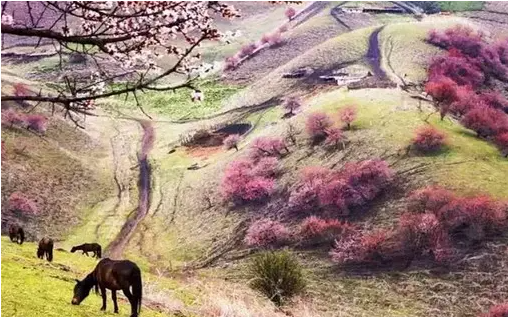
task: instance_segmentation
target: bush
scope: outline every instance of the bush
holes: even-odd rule
[[[471,110],[483,104],[483,102],[470,86],[459,86],[456,91],[456,100],[449,106],[449,110],[453,113],[457,115],[462,116],[469,112]],[[445,109],[443,104],[441,111],[443,118],[448,109]]]
[[[253,173],[254,169],[254,164],[249,161],[234,161],[227,168],[222,183],[222,191],[223,197],[236,203],[241,203],[253,201],[261,201],[269,197],[274,187],[275,183],[272,178],[260,176]]]
[[[465,26],[459,25],[441,32],[433,30],[429,33],[427,40],[431,43],[442,48],[448,49],[453,48],[459,50],[463,54],[474,58],[479,57],[484,45],[483,40],[483,34],[472,29],[472,28]]]
[[[431,96],[434,100],[436,102],[436,106],[441,108],[441,118],[443,119],[446,114],[448,110],[448,106],[458,98],[457,93],[458,86],[454,81],[447,77],[441,76],[436,76],[425,85],[425,92]]]
[[[283,25],[278,28],[278,32],[283,33],[288,31],[288,27],[285,25]]]
[[[287,8],[285,12],[285,16],[290,20],[295,16],[296,12],[297,11],[293,8],[289,7],[290,8]]]
[[[470,111],[462,118],[461,123],[467,128],[472,130],[476,132],[479,137],[488,137],[493,136],[499,133],[503,133],[508,131],[508,118],[505,113],[499,110],[484,105],[476,107]]]
[[[300,226],[299,231],[299,235],[303,241],[307,242],[316,243],[320,243],[332,241],[338,236],[341,236],[352,233],[355,227],[345,222],[341,222],[335,219],[331,219],[327,220],[314,216],[310,216],[303,220]]]
[[[25,116],[23,113],[19,113],[15,111],[12,109],[7,109],[2,111],[2,123],[3,123],[10,126],[10,127],[15,126],[23,126],[25,123]]]
[[[269,156],[267,157],[273,156],[280,157],[289,152],[289,151],[285,142],[282,138],[258,137],[252,141],[251,146],[251,159],[258,160],[259,158]]]
[[[289,114],[293,114],[295,110],[299,109],[302,105],[302,101],[299,97],[295,96],[290,96],[292,97],[287,97],[282,104],[283,108],[290,112],[289,113]]]
[[[324,138],[327,136],[326,130],[332,126],[332,121],[329,116],[324,113],[316,112],[309,115],[306,122],[306,128],[307,132],[312,139],[317,140]]]
[[[279,306],[292,297],[300,293],[305,289],[306,283],[301,266],[296,259],[291,254],[285,251],[279,252],[266,252],[259,255],[253,260],[249,268],[249,272],[252,278],[251,287],[267,296],[272,301]]]
[[[508,101],[501,93],[494,91],[484,91],[479,94],[479,100],[489,106],[503,111],[508,114]]]
[[[45,133],[45,132],[47,128],[47,118],[41,115],[33,114],[34,115],[31,114],[26,116],[26,118],[27,128],[39,133]]]
[[[447,56],[439,56],[433,61],[429,68],[429,79],[432,81],[437,78],[442,77],[447,77],[453,80],[459,85],[468,85],[476,88],[482,86],[486,79],[484,74],[479,65],[463,56],[457,56],[452,53]]]
[[[239,59],[237,56],[234,56],[226,58],[224,68],[225,71],[228,71],[236,69],[239,64]]]
[[[408,198],[408,210],[412,212],[424,213],[429,211],[434,213],[440,210],[444,206],[452,201],[455,197],[452,192],[442,188],[433,186],[428,187],[414,191]]]
[[[8,209],[13,212],[20,212],[24,214],[37,214],[39,210],[35,202],[30,199],[20,192],[13,192],[8,199]]]
[[[490,309],[488,313],[480,315],[479,317],[504,317],[508,316],[508,303],[503,303],[505,304],[499,304],[492,307]]]
[[[359,232],[349,235],[337,241],[334,248],[330,252],[331,257],[334,262],[340,265],[362,264],[371,263],[371,264],[380,263],[383,257],[382,245],[386,242],[392,233],[386,230],[380,230],[367,234],[363,234]]]
[[[446,141],[446,135],[435,128],[431,126],[424,126],[417,129],[414,137],[412,141],[414,146],[418,151],[425,152],[433,152],[438,151],[445,145]]]
[[[508,157],[508,132],[505,132],[496,136],[495,141],[496,144],[500,149],[503,154],[503,156]]]
[[[324,184],[331,174],[330,170],[322,167],[314,166],[306,167],[302,170],[299,183],[291,192],[289,199],[289,205],[293,210],[302,211],[312,210],[319,207],[318,200],[318,194]]]
[[[339,117],[342,122],[346,124],[348,130],[349,128],[350,130],[351,124],[356,118],[357,116],[357,111],[355,106],[348,106],[339,110]]]
[[[258,161],[253,168],[252,173],[257,176],[269,177],[273,177],[277,175],[278,174],[278,170],[277,168],[278,164],[278,160],[274,157],[264,157],[258,160]]]
[[[255,43],[251,43],[244,46],[240,49],[239,56],[241,57],[245,57],[251,55],[257,49],[257,45]]]
[[[265,219],[254,222],[248,229],[245,239],[245,243],[249,246],[263,247],[274,246],[280,245],[288,241],[290,237],[289,231],[284,225],[279,222]]]
[[[234,148],[237,152],[238,150],[238,144],[240,137],[238,134],[232,134],[234,135],[230,135],[224,139],[223,143],[227,151],[228,150]]]
[[[17,96],[26,96],[30,94],[30,90],[29,87],[25,84],[21,83],[17,83],[13,85],[14,91],[14,95]]]
[[[337,147],[339,143],[344,141],[345,138],[343,133],[341,129],[333,127],[328,129],[327,128],[326,134],[327,132],[326,143],[327,145]]]

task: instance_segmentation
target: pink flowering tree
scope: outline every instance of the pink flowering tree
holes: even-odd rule
[[[282,224],[280,222],[267,219],[263,219],[255,222],[248,228],[247,233],[245,238],[245,242],[248,246],[257,247],[272,247],[280,245],[286,243],[290,238],[290,233],[288,229]]]
[[[25,215],[35,215],[40,211],[34,201],[28,198],[27,196],[20,192],[14,192],[9,196],[8,201],[8,207],[9,211],[19,213]]]
[[[30,129],[36,132],[43,134],[46,132],[47,126],[47,118],[42,115],[34,114],[30,114],[28,115],[27,115],[25,120],[26,120],[27,129]]]
[[[347,129],[351,129],[351,123],[355,120],[356,120],[357,115],[357,111],[355,106],[348,106],[339,110],[339,117],[341,121],[342,122],[346,124]]]
[[[300,225],[299,230],[299,237],[301,238],[303,243],[310,243],[314,244],[328,242],[332,241],[340,236],[343,237],[356,231],[355,227],[345,222],[334,219],[323,219],[315,216],[311,216],[304,219]]]
[[[316,112],[309,115],[306,122],[306,130],[309,135],[313,140],[317,141],[317,140],[325,138],[327,135],[326,130],[332,126],[332,121],[328,115],[324,113],[320,112]]]
[[[230,200],[237,204],[248,202],[262,201],[270,196],[273,190],[275,183],[273,178],[262,175],[255,170],[255,164],[251,161],[245,160],[233,161],[227,168],[226,168],[222,182],[221,188],[223,196],[226,200]]]
[[[2,123],[9,126],[9,127],[18,126],[24,126],[26,122],[26,116],[22,113],[21,113],[9,108],[9,109],[2,110]]]
[[[295,111],[301,107],[302,105],[302,101],[299,97],[295,96],[290,96],[285,99],[282,105],[284,109],[288,110],[288,114],[293,115]]]
[[[116,2],[112,1],[98,2],[79,1],[65,2],[41,1],[36,3],[20,2],[2,2],[2,18],[1,31],[6,42],[15,43],[28,38],[41,39],[33,41],[34,50],[38,48],[41,42],[55,45],[61,54],[70,51],[101,62],[89,64],[87,70],[81,74],[70,75],[64,70],[65,62],[61,65],[62,81],[60,87],[54,94],[38,93],[18,95],[14,94],[2,96],[3,101],[10,100],[59,104],[69,111],[68,116],[78,125],[82,125],[75,113],[90,114],[86,101],[130,94],[135,96],[140,91],[167,91],[182,88],[193,88],[193,83],[205,65],[197,63],[200,56],[196,50],[203,42],[213,40],[226,40],[227,34],[221,34],[214,25],[213,17],[231,18],[239,15],[232,6],[216,2],[184,2],[128,1]],[[181,83],[165,84],[163,80],[172,75],[186,73],[189,79]],[[114,81],[122,78],[122,84],[116,86],[106,87],[105,83]],[[171,56],[172,63],[159,63],[160,56]]]
[[[508,315],[508,303],[503,303],[501,304],[495,305],[491,307],[487,313],[479,315],[479,317],[504,317]]]
[[[234,135],[230,135],[224,139],[223,143],[227,151],[228,150],[234,148],[237,152],[238,150],[238,144],[240,137],[238,134],[232,134]]]
[[[439,151],[446,143],[446,135],[442,132],[431,126],[424,126],[419,128],[415,131],[415,135],[412,141],[417,150],[424,152],[432,152]]]
[[[262,137],[258,137],[252,141],[251,146],[251,157],[256,160],[262,157],[270,156],[274,157],[280,157],[289,152],[286,142],[282,138]]]
[[[293,18],[296,14],[296,10],[294,8],[290,7],[288,8],[287,8],[285,12],[285,16],[290,20],[294,19]]]
[[[339,144],[345,140],[345,138],[344,134],[341,129],[334,127],[327,129],[327,134],[326,141],[325,141],[327,145],[337,148]]]

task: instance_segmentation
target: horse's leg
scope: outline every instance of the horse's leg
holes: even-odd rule
[[[107,301],[106,294],[106,288],[101,286],[100,285],[100,289],[102,298],[102,304],[103,302],[101,309],[101,311],[105,311],[106,309],[106,305],[107,307],[106,302]]]
[[[124,294],[128,299],[131,305],[131,317],[137,317],[137,304],[135,299],[133,295],[130,291],[129,288],[126,288],[122,290]]]
[[[119,312],[118,309],[117,301],[116,290],[112,290],[112,298],[114,306],[114,313],[118,313]]]

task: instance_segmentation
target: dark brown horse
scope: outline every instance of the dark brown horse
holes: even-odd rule
[[[133,262],[126,260],[120,260],[118,261],[107,258],[100,261],[92,272],[85,277],[82,281],[76,280],[77,283],[74,288],[74,295],[71,303],[78,306],[89,294],[91,289],[94,287],[96,293],[100,287],[102,298],[102,305],[101,310],[106,310],[106,289],[112,290],[112,298],[114,306],[114,312],[118,314],[118,309],[116,291],[121,289],[131,304],[131,317],[137,317],[141,309],[142,291],[142,287],[141,272],[138,266]]]
[[[53,247],[54,243],[52,239],[45,237],[39,241],[39,243],[37,251],[37,256],[38,258],[43,259],[45,254],[47,261],[51,262],[53,258]]]
[[[71,253],[77,252],[76,251],[80,250],[85,254],[88,256],[88,252],[93,252],[93,257],[100,258],[101,258],[101,250],[102,250],[100,245],[96,243],[87,243],[80,245],[76,246],[72,246]]]
[[[11,224],[9,227],[9,235],[10,239],[12,242],[16,242],[21,245],[24,241],[25,239],[25,235],[24,231],[22,227],[15,224]]]

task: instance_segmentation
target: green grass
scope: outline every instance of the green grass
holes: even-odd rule
[[[216,82],[210,81],[205,83],[196,85],[204,94],[204,102],[191,102],[191,90],[185,89],[180,89],[176,91],[172,91],[162,92],[154,91],[138,92],[138,98],[139,102],[146,112],[150,114],[161,115],[169,119],[177,120],[201,118],[214,113],[222,108],[222,101],[239,91],[242,87],[221,84]],[[110,102],[122,109],[136,110],[137,108],[134,96],[130,95],[125,102],[125,96],[120,96],[113,98]]]
[[[484,5],[484,1],[438,1],[438,3],[442,11],[449,11],[453,12],[466,11],[475,11],[482,10]]]
[[[100,311],[101,303],[100,296],[91,293],[89,297],[77,307],[70,304],[73,293],[74,279],[81,279],[95,267],[96,261],[81,255],[58,251],[54,252],[54,261],[50,263],[44,260],[37,259],[35,255],[36,247],[35,243],[26,243],[21,246],[10,242],[7,238],[2,237],[2,268],[1,272],[2,282],[1,295],[2,299],[1,316],[12,316],[35,317],[43,315],[56,317],[65,316],[72,317],[85,316],[89,317],[98,316],[128,316],[130,312],[130,306],[125,300],[119,300],[120,315],[112,314],[112,302],[109,294],[107,312]],[[168,316],[144,307],[142,307],[142,317]]]

